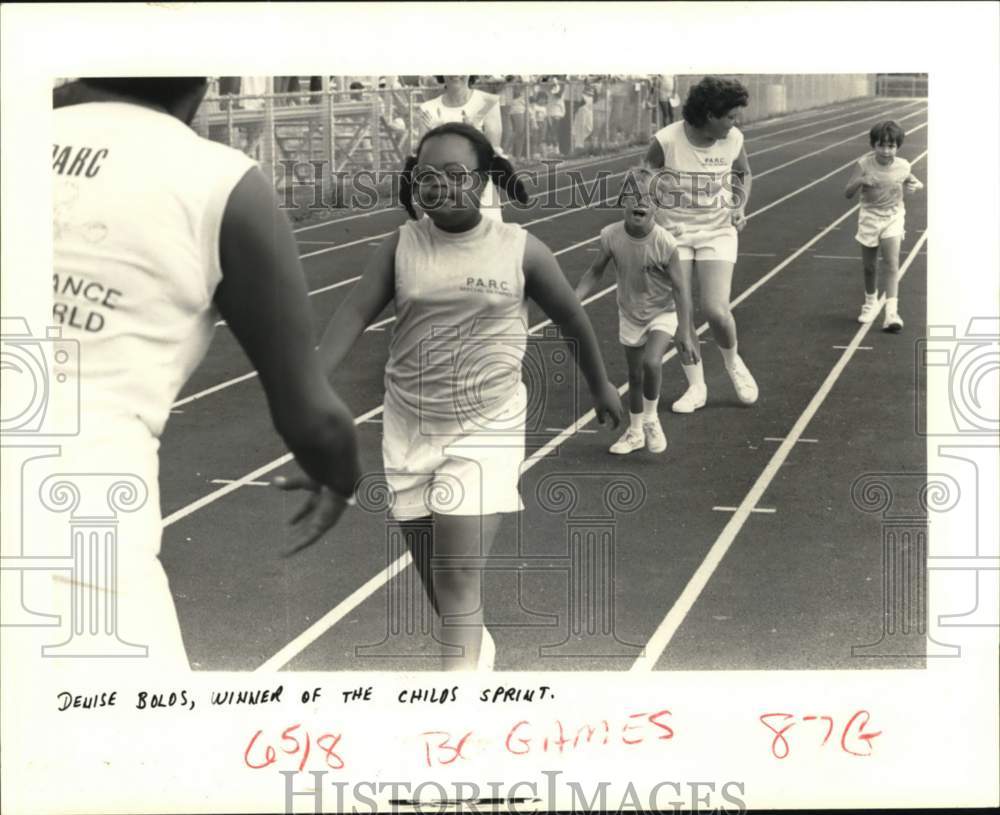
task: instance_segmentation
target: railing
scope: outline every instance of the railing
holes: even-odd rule
[[[370,172],[376,176],[399,167],[422,135],[418,105],[443,93],[440,87],[407,87],[385,90],[334,89],[325,77],[321,89],[253,95],[221,95],[215,82],[199,111],[193,126],[204,135],[252,155],[280,189],[292,182],[331,178],[332,173]],[[474,88],[497,95],[501,113],[504,152],[520,167],[542,159],[606,154],[647,143],[654,132],[671,118],[680,118],[681,109],[660,103],[654,78],[624,80],[593,76],[545,83],[475,83]],[[750,91],[750,102],[741,119],[750,122],[840,101],[876,94],[874,74],[735,75]],[[675,95],[683,100],[702,75],[676,76]]]
[[[928,74],[877,74],[876,79],[876,92],[877,96],[926,98],[928,94]]]

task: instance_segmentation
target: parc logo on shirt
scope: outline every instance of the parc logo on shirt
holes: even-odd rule
[[[467,276],[463,285],[459,288],[463,291],[489,295],[499,295],[514,298],[518,297],[518,294],[511,290],[510,282],[506,280],[498,280],[491,278],[484,278],[472,276]]]
[[[703,164],[710,167],[727,167],[730,165],[730,161],[724,156],[706,156],[703,160]]]

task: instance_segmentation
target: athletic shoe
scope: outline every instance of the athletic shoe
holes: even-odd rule
[[[866,301],[857,319],[859,323],[866,324],[873,322],[880,308],[877,300],[873,302]]]
[[[882,330],[887,332],[896,333],[900,332],[903,329],[904,324],[897,312],[889,312],[887,311],[885,315]]]
[[[726,368],[735,389],[738,398],[744,404],[752,404],[757,401],[759,393],[757,383],[741,357],[737,356],[736,364],[732,369]]]
[[[650,452],[655,453],[661,453],[667,449],[667,441],[658,418],[643,423],[643,429],[646,445]]]
[[[644,447],[646,443],[645,435],[642,430],[635,431],[630,428],[609,448],[609,452],[621,455],[629,453]]]
[[[673,403],[672,408],[673,412],[687,414],[704,407],[707,401],[707,386],[703,385],[690,385],[686,392],[677,400]]]

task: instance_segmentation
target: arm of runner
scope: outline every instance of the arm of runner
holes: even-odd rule
[[[320,344],[319,356],[327,376],[331,377],[359,337],[392,300],[394,296],[395,264],[395,253],[399,238],[398,230],[382,242],[367,263],[361,278],[352,288],[329,322]]]
[[[693,323],[693,305],[690,267],[680,263],[679,253],[675,250],[670,259],[668,266],[668,273],[674,289],[677,308],[678,328],[674,341],[683,364],[688,365],[696,364],[699,360],[699,346]]]
[[[549,318],[562,329],[579,366],[587,381],[599,423],[604,424],[606,418],[610,418],[614,427],[618,428],[622,414],[621,400],[615,387],[608,381],[605,366],[590,320],[570,286],[551,251],[537,238],[529,233],[526,242],[524,264],[526,294],[539,305]]]
[[[360,476],[356,433],[351,413],[324,378],[319,359],[313,347],[313,322],[294,237],[287,219],[278,208],[274,190],[263,174],[256,168],[248,172],[230,194],[221,225],[219,247],[223,277],[215,293],[215,303],[260,375],[275,428],[314,484],[325,486],[324,495],[302,516],[293,536],[297,544],[318,539],[339,517]]]
[[[853,166],[851,175],[845,187],[845,197],[851,199],[862,187],[867,177],[859,161]]]
[[[582,302],[590,293],[594,289],[601,279],[611,258],[610,254],[601,246],[598,255],[581,278],[576,287],[575,292],[578,299]]]
[[[750,197],[752,185],[752,175],[745,147],[741,147],[740,154],[734,161],[732,166],[733,174],[733,185],[736,207],[732,217],[732,222],[739,232],[746,224],[746,210]]]
[[[923,188],[923,184],[911,173],[904,182],[903,187],[905,193],[914,193]]]

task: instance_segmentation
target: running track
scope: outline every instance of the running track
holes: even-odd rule
[[[675,355],[665,356],[661,418],[670,444],[666,453],[611,457],[606,450],[617,434],[595,424],[585,392],[548,384],[521,486],[527,511],[503,521],[486,576],[486,615],[497,644],[497,670],[797,669],[887,667],[885,660],[851,658],[851,646],[878,641],[882,627],[881,526],[851,505],[850,484],[865,472],[925,471],[924,448],[911,426],[916,389],[913,344],[925,331],[927,189],[908,199],[900,306],[907,328],[896,336],[857,325],[860,282],[854,204],[841,195],[851,162],[867,150],[867,130],[878,118],[896,118],[909,134],[901,153],[927,183],[927,103],[908,99],[863,99],[744,128],[755,182],[732,289],[742,354],[758,379],[762,398],[750,409],[737,403],[708,330],[702,336],[710,405],[690,417],[670,414],[669,405],[685,386]],[[270,423],[261,387],[232,335],[221,325],[207,358],[178,399],[161,447],[161,503],[166,525],[161,556],[171,581],[189,654],[196,669],[415,670],[433,668],[436,647],[417,619],[406,619],[401,636],[390,636],[391,606],[416,591],[415,572],[388,545],[383,515],[352,510],[324,541],[290,560],[281,559],[286,520],[302,500],[259,484],[294,467]],[[318,331],[322,331],[381,238],[405,220],[401,210],[359,213],[296,230]],[[335,384],[358,418],[364,470],[380,471],[382,375],[391,328],[391,307],[357,345]],[[523,223],[552,249],[574,285],[593,257],[598,231],[621,216],[612,208],[587,207],[571,211],[507,210],[504,218]],[[573,560],[567,539],[570,526],[601,527],[577,516],[596,513],[605,485],[616,479],[638,486],[640,507],[614,517],[613,561]],[[626,376],[611,285],[586,304],[614,383],[623,386]],[[611,200],[640,153],[577,164],[587,179],[608,172]],[[580,492],[574,518],[541,505],[538,493],[561,477]],[[553,367],[553,341],[543,339],[531,349]],[[531,324],[544,334],[544,316],[532,306]]]

